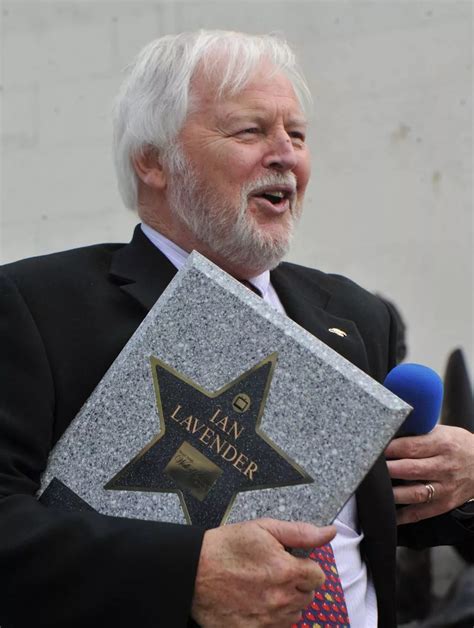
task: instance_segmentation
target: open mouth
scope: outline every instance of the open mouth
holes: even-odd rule
[[[267,188],[256,191],[252,194],[252,198],[264,201],[266,206],[270,206],[281,211],[288,209],[290,206],[294,196],[293,190],[289,188]]]
[[[275,204],[275,205],[279,203],[284,199],[289,197],[289,194],[283,192],[278,191],[274,192],[264,193],[261,196],[269,201],[273,204]]]

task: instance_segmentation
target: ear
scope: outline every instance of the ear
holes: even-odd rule
[[[164,170],[160,159],[158,149],[150,146],[145,148],[137,155],[132,160],[132,161],[137,177],[148,186],[156,190],[163,190],[166,186],[166,174]]]

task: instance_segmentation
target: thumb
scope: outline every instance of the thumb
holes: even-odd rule
[[[257,522],[260,526],[271,534],[283,547],[300,548],[311,548],[321,546],[331,541],[334,537],[337,529],[333,526],[317,527],[312,524],[303,522],[290,522],[271,519],[262,519]]]

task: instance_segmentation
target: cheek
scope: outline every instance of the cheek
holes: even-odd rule
[[[227,183],[239,185],[255,178],[258,176],[261,160],[261,156],[260,152],[249,146],[245,147],[234,147],[232,151],[221,151],[221,153],[216,161],[216,170],[223,178]]]
[[[310,160],[309,155],[300,161],[295,171],[298,181],[298,188],[303,192],[304,192],[309,181],[310,176],[311,172],[311,164]]]

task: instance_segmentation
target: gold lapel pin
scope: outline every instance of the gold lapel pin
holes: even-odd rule
[[[343,338],[347,336],[347,333],[344,331],[338,328],[330,328],[327,330],[331,333],[333,333]]]

